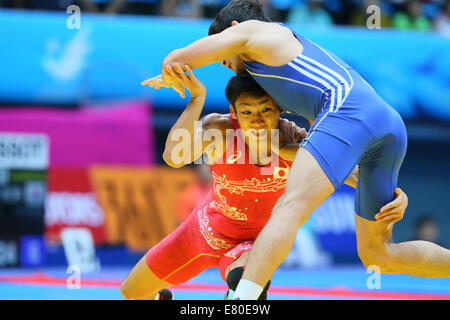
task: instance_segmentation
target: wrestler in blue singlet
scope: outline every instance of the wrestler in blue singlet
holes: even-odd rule
[[[245,68],[253,77],[278,104],[283,109],[290,113],[315,121],[302,145],[314,156],[336,189],[340,187],[357,164],[359,164],[359,180],[355,200],[355,212],[363,218],[373,220],[382,206],[393,200],[400,167],[406,152],[407,142],[406,128],[399,114],[381,98],[361,76],[336,56],[292,31],[303,47],[302,53],[286,65],[275,67],[253,62],[244,61]]]

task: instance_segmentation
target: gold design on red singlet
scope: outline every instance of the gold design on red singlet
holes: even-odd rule
[[[269,177],[264,179],[251,178],[240,181],[230,180],[225,177],[227,176],[220,176],[213,172],[212,173],[214,192],[217,198],[217,201],[212,201],[210,206],[227,217],[234,220],[245,221],[247,220],[247,215],[238,208],[228,205],[226,197],[221,194],[221,190],[227,190],[231,193],[244,196],[244,192],[262,193],[273,192],[277,192],[285,187],[286,180],[278,177],[273,179]]]
[[[229,190],[230,193],[234,193],[239,195],[243,195],[245,191],[259,193],[276,192],[285,187],[286,180],[282,177],[271,179],[270,177],[263,179],[252,178],[241,181],[236,181],[230,180],[225,177],[220,177],[214,172],[212,172],[213,182],[214,180],[214,186],[218,186],[221,189]],[[280,171],[285,168],[278,168]]]
[[[209,225],[209,219],[206,213],[206,207],[198,210],[198,217],[200,229],[200,232],[210,247],[216,250],[225,249],[229,249],[236,245],[228,242],[220,238],[214,235]]]
[[[212,201],[209,207],[213,208],[227,217],[234,220],[245,221],[247,220],[247,215],[235,207],[231,207],[227,205],[226,204],[226,200],[222,200],[224,201]],[[223,197],[222,195],[219,196]]]

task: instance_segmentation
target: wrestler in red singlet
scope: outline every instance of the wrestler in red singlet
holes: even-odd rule
[[[244,73],[231,78],[226,88],[225,93],[230,104],[230,117],[224,114],[210,113],[201,118],[206,96],[206,88],[195,76],[189,66],[165,66],[170,82],[181,84],[191,93],[191,100],[169,132],[163,157],[166,163],[171,167],[178,168],[191,163],[205,154],[210,158],[213,183],[210,195],[202,202],[176,230],[147,252],[122,282],[120,289],[123,296],[128,299],[170,299],[171,293],[166,288],[189,280],[210,267],[219,267],[222,278],[227,281],[230,290],[235,290],[247,258],[245,252],[250,250],[254,241],[269,219],[274,206],[283,194],[289,170],[296,156],[300,141],[306,137],[306,131],[280,117],[280,108],[275,102],[257,83],[250,75]],[[191,149],[180,153],[177,135],[180,131],[190,133],[190,138],[187,142]],[[159,75],[148,82],[157,89],[167,86]],[[397,207],[404,212],[408,201],[393,201],[391,205],[394,214]],[[356,188],[358,171],[356,167],[346,182]],[[278,153],[271,151],[269,157],[262,152],[266,146],[272,148],[278,140],[280,144]],[[264,166],[258,166],[250,159],[258,159],[256,164],[271,162]],[[263,292],[259,298],[266,299],[267,295]],[[402,211],[395,220],[401,219]],[[262,141],[265,134],[269,140]],[[263,290],[267,291],[270,281]],[[272,133],[280,135],[275,139]],[[211,144],[210,135],[215,139]],[[249,135],[244,137],[242,131]]]
[[[238,122],[230,117],[234,130],[233,143],[229,143],[221,160],[210,166],[213,180],[212,191],[207,200],[194,210],[185,222],[158,244],[150,249],[146,255],[146,262],[155,275],[164,281],[174,284],[186,282],[208,268],[218,266],[222,277],[226,282],[225,273],[226,268],[243,253],[251,249],[253,242],[269,219],[273,208],[279,198],[283,193],[288,172],[292,162],[284,160],[276,153],[272,151],[272,163],[276,164],[270,174],[262,175],[262,168],[252,163],[250,159],[248,149],[244,141]]]

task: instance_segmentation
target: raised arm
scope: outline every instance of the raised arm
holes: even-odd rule
[[[238,24],[225,30],[221,33],[202,38],[183,48],[177,49],[169,53],[163,61],[161,68],[161,74],[152,78],[143,81],[141,85],[149,85],[158,89],[160,87],[173,88],[183,99],[185,95],[184,86],[170,75],[167,70],[168,65],[173,67],[176,63],[182,66],[188,65],[192,69],[219,62],[238,55],[248,56],[249,47],[247,46],[250,37],[256,29],[249,27],[249,24],[247,23]]]
[[[253,20],[240,23],[233,21],[231,26],[220,33],[202,38],[183,48],[177,49],[170,52],[162,62],[161,71],[161,75],[154,77],[143,82],[143,85],[154,83],[164,87],[171,87],[175,90],[184,98],[184,89],[177,81],[173,82],[167,73],[166,68],[175,64],[188,65],[193,69],[218,62],[223,62],[237,57],[241,60],[252,61],[275,66],[280,66],[290,61],[298,55],[302,49],[301,45],[288,28],[277,24]],[[240,61],[240,66],[235,66],[232,68],[235,73],[239,73],[245,69]],[[283,47],[283,51],[278,49]]]
[[[221,130],[215,128],[221,115],[215,114],[207,115],[199,120],[204,105],[206,93],[206,89],[202,83],[195,77],[191,69],[187,65],[183,68],[179,65],[175,63],[174,67],[168,66],[167,71],[169,76],[182,82],[185,87],[190,91],[191,97],[187,106],[171,129],[168,135],[163,156],[164,161],[170,166],[177,168],[193,162],[203,155],[206,152],[212,152],[217,148],[219,143],[224,141]],[[214,131],[211,137],[205,137],[204,130]],[[187,76],[184,71],[188,72]]]
[[[225,60],[238,55],[248,55],[250,39],[255,32],[256,29],[250,24],[246,23],[242,23],[233,26],[225,30],[220,33],[202,38],[183,48],[177,49],[173,51],[163,60],[162,67],[162,74],[165,80],[165,66],[177,63],[183,65],[187,64],[193,69]]]

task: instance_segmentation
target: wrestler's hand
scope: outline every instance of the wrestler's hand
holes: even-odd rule
[[[300,143],[307,135],[307,131],[303,128],[298,127],[295,122],[282,118],[280,118],[279,123],[280,136],[281,140],[282,141],[288,144],[293,143]]]
[[[191,68],[187,65],[182,66],[175,62],[172,66],[168,65],[166,67],[167,75],[172,79],[182,84],[191,94],[191,98],[205,96],[207,91],[205,86],[195,76]],[[188,74],[184,73],[187,72]]]
[[[378,222],[382,221],[388,224],[387,228],[389,229],[399,220],[403,219],[404,213],[408,205],[408,196],[399,188],[395,188],[395,199],[381,208],[379,213],[374,217]]]
[[[160,75],[154,77],[146,80],[141,83],[141,85],[148,85],[156,89],[160,89],[162,87],[168,88],[172,88],[177,92],[178,92],[181,98],[185,98],[185,89],[183,85],[178,81],[167,75],[163,78],[163,77],[160,73]],[[167,67],[171,68],[170,66]]]

